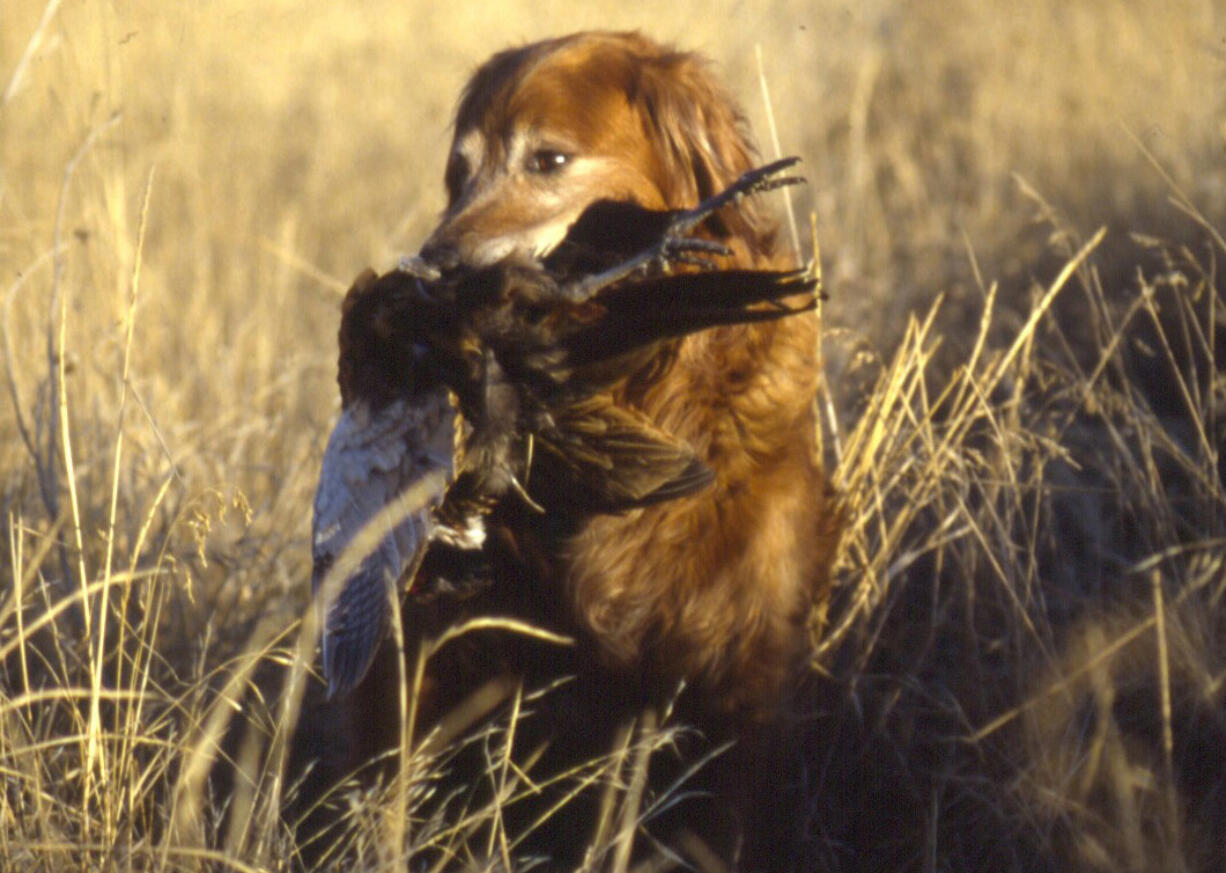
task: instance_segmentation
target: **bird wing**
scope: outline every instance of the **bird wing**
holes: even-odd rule
[[[688,444],[655,425],[642,412],[616,404],[607,394],[596,394],[551,411],[553,426],[538,435],[536,455],[531,472],[535,493],[552,494],[578,508],[600,512],[617,512],[687,496],[712,484],[714,472],[696,456]]]
[[[330,698],[348,692],[364,678],[390,626],[391,592],[403,585],[424,551],[431,525],[431,510],[440,500],[452,473],[455,414],[442,391],[410,399],[400,399],[375,411],[359,400],[344,409],[328,441],[314,503],[312,588],[324,609],[322,637],[323,670]],[[413,493],[416,482],[427,486],[425,495]]]

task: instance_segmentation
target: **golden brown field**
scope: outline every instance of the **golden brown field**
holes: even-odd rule
[[[807,870],[1028,871],[1216,871],[1226,867],[1226,247],[1226,11],[1212,0],[858,3],[782,0],[768,13],[738,2],[620,3],[617,12],[554,2],[475,5],[288,3],[116,4],[7,0],[0,23],[0,273],[6,400],[0,408],[0,776],[0,868],[15,870],[286,870],[291,852],[277,767],[288,717],[268,678],[291,660],[309,593],[311,495],[337,399],[334,377],[339,298],[355,273],[415,250],[442,206],[448,115],[468,71],[504,44],[587,27],[637,28],[713,57],[748,111],[766,155],[775,155],[762,84],[766,84],[781,153],[802,154],[809,185],[792,195],[803,246],[814,215],[826,288],[823,446],[851,518],[832,604],[814,623],[810,768],[779,778],[804,781]],[[396,820],[397,806],[370,802],[354,816],[353,837],[372,869],[404,869],[427,841],[470,839],[496,867],[502,839],[491,811],[458,837],[445,823]],[[241,775],[232,797],[210,791],[207,776],[228,733]]]

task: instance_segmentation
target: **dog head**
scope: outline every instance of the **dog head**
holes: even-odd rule
[[[656,44],[636,33],[592,32],[571,35],[501,52],[480,67],[465,88],[455,119],[454,137],[444,177],[449,201],[439,225],[424,245],[421,255],[440,265],[489,265],[515,252],[539,258],[555,247],[585,208],[599,199],[627,200],[652,209],[687,209],[722,189],[755,164],[756,156],[744,117],[700,58]],[[708,222],[710,234],[731,243],[743,260],[754,261],[772,251],[775,228],[749,200]]]

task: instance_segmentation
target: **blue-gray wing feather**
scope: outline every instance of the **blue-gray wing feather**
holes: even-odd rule
[[[394,402],[375,412],[359,401],[343,411],[328,441],[314,503],[312,588],[317,597],[333,566],[342,559],[351,563],[357,556],[342,558],[347,546],[379,512],[421,477],[439,470],[451,473],[455,414],[442,393]],[[440,488],[427,505],[406,515],[383,534],[345,579],[333,582],[340,589],[330,604],[323,602],[322,661],[329,698],[349,692],[364,678],[391,625],[391,609],[426,546],[432,525],[431,511],[443,494]]]

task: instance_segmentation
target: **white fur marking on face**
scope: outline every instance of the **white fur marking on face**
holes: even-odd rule
[[[466,159],[474,171],[480,162],[480,158],[484,151],[484,138],[478,130],[472,130],[455,141],[453,148],[453,153],[458,154]]]
[[[474,266],[480,267],[491,266],[502,260],[518,248],[513,237],[502,236],[484,239],[469,252],[466,259]]]

